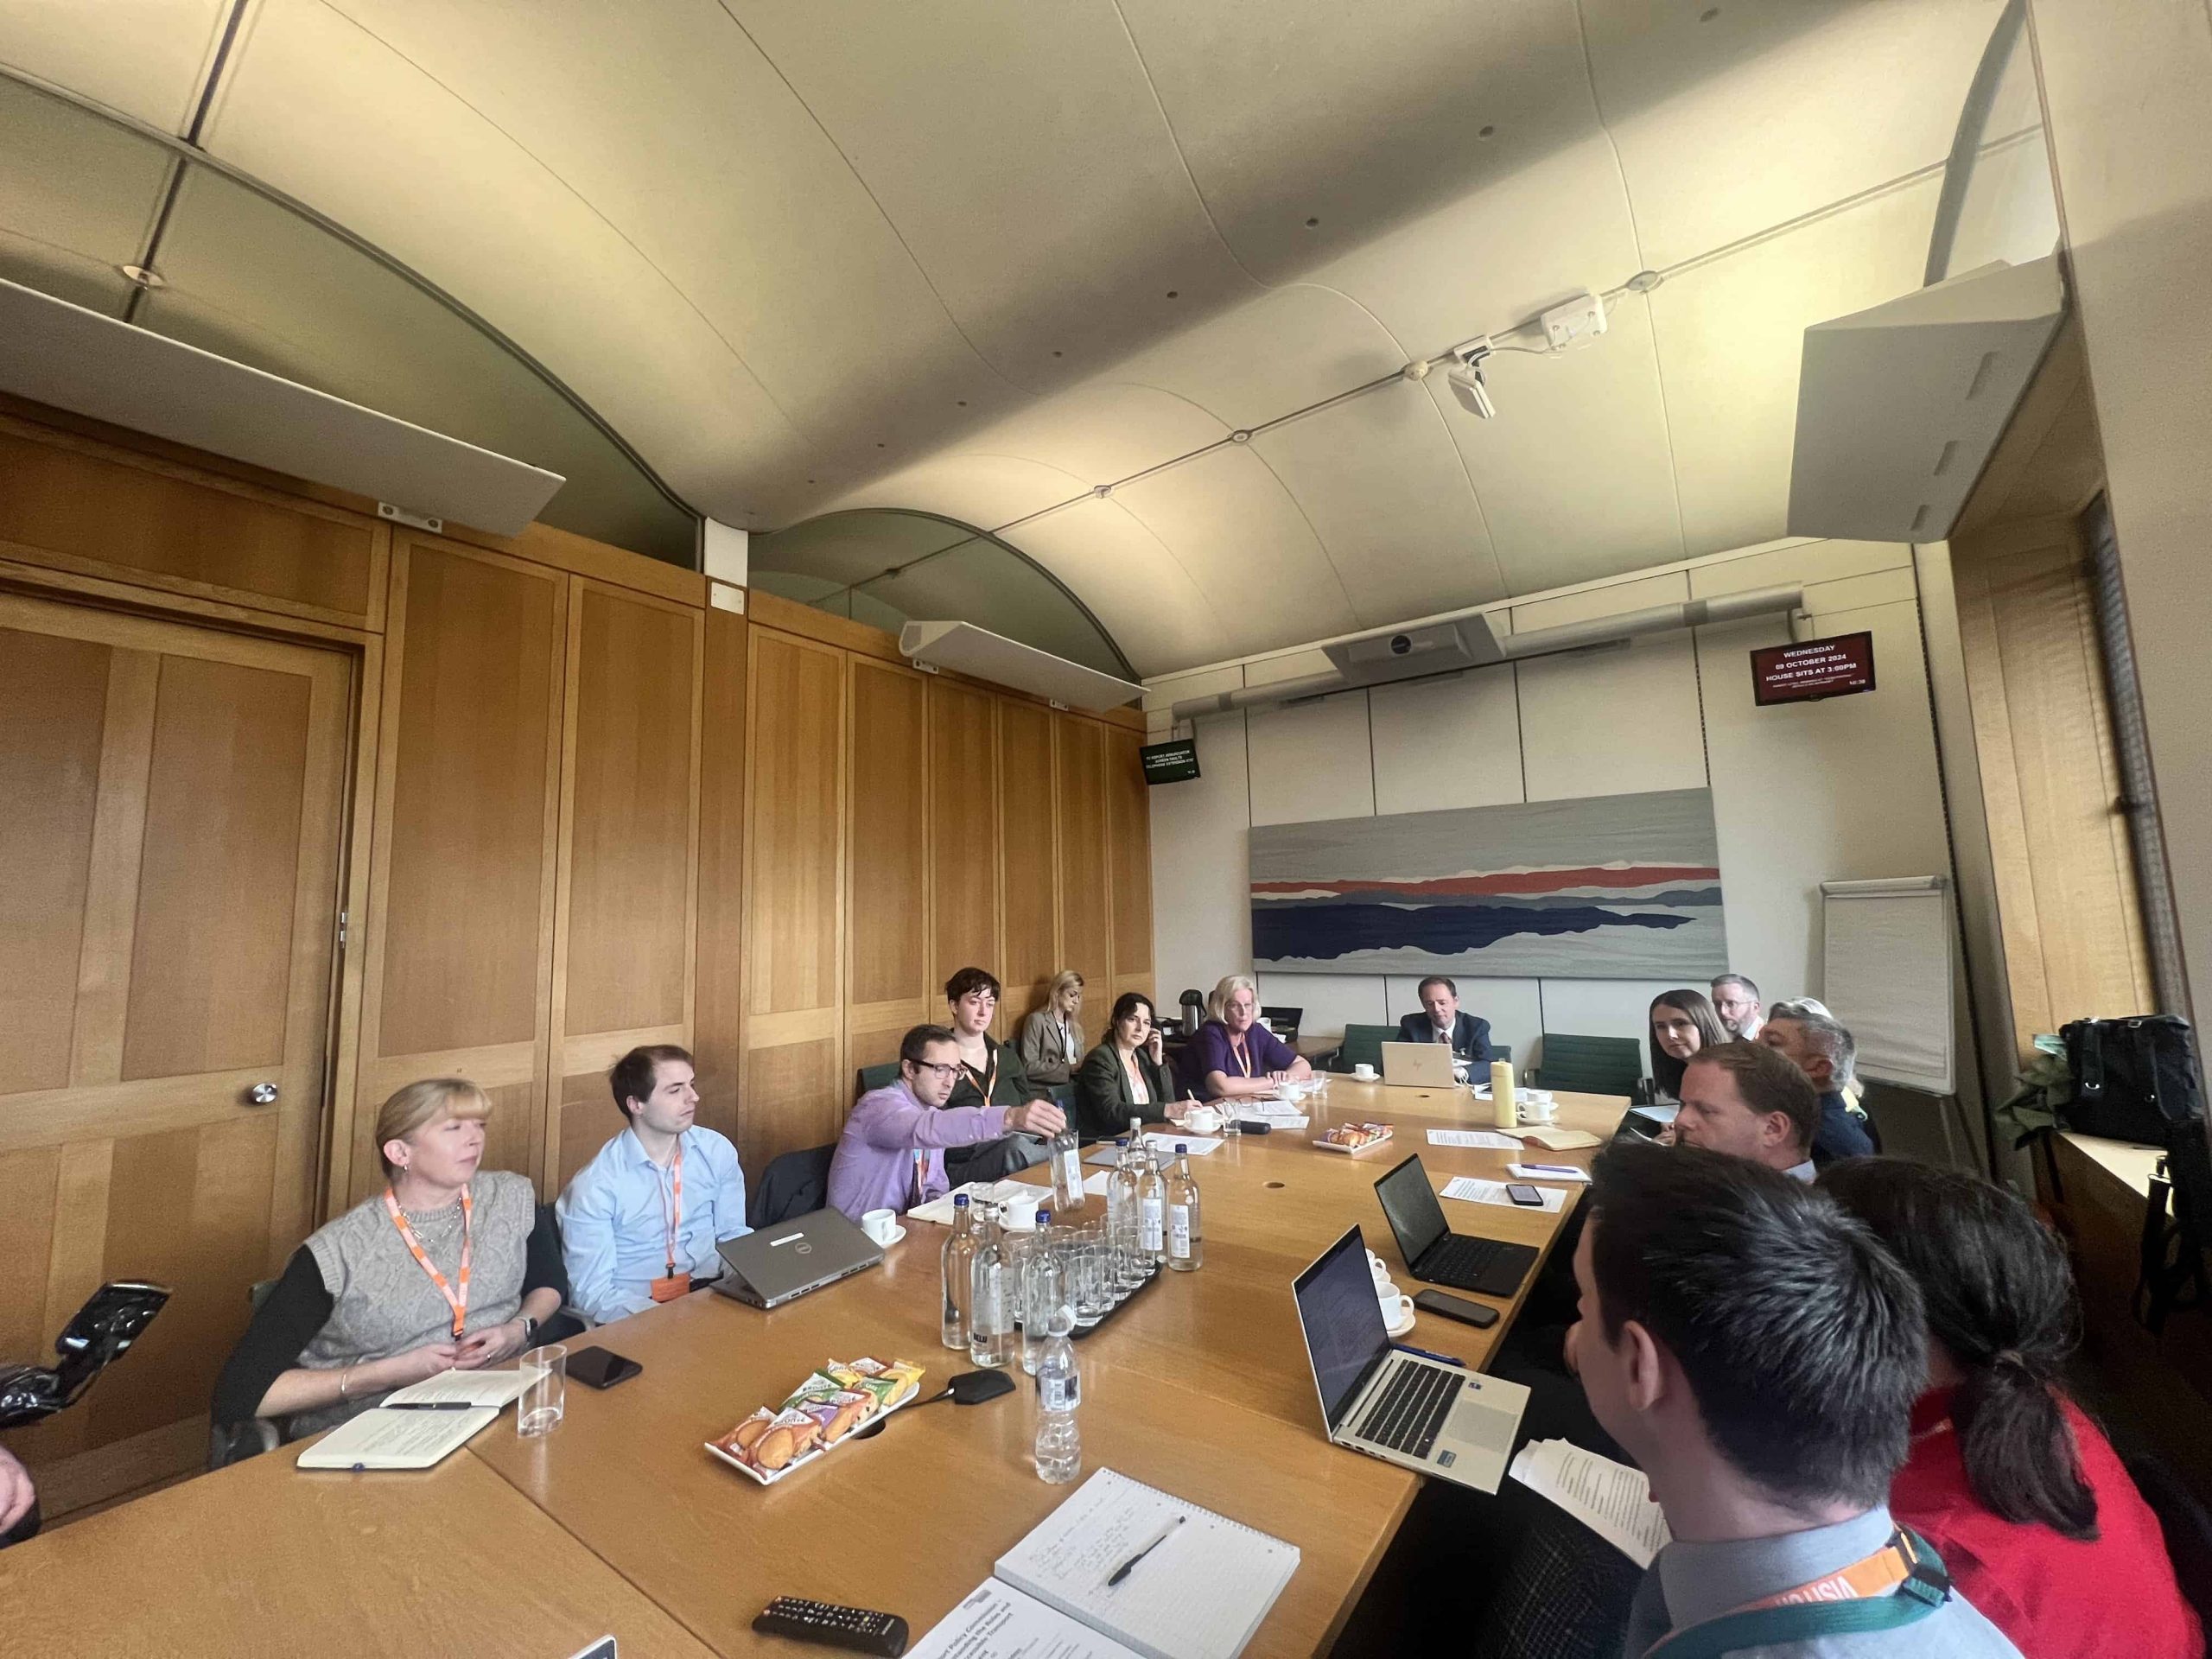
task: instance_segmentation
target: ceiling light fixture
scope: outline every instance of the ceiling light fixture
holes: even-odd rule
[[[1483,419],[1494,419],[1497,410],[1486,387],[1482,364],[1495,350],[1490,336],[1486,335],[1454,348],[1447,354],[1454,360],[1446,376],[1455,397],[1462,407]]]
[[[167,285],[165,277],[154,269],[136,264],[125,264],[117,267],[121,275],[130,283],[142,289],[150,290],[162,289]]]

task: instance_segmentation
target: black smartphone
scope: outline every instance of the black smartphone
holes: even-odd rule
[[[595,1389],[606,1389],[641,1373],[641,1363],[595,1345],[571,1352],[567,1358],[567,1376]]]
[[[1543,1198],[1541,1192],[1535,1185],[1522,1183],[1509,1183],[1505,1189],[1508,1198],[1516,1205],[1541,1208]]]
[[[1413,1300],[1417,1308],[1468,1324],[1478,1328],[1485,1328],[1496,1323],[1500,1316],[1497,1309],[1442,1291],[1426,1289],[1415,1293]]]

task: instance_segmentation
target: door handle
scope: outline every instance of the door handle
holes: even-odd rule
[[[279,1088],[275,1083],[264,1081],[252,1085],[247,1091],[247,1099],[252,1104],[264,1106],[274,1103],[279,1099]]]

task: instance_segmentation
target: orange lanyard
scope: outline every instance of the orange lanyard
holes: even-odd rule
[[[456,1338],[463,1336],[469,1292],[472,1254],[473,1205],[470,1191],[464,1185],[459,1197],[463,1216],[463,1235],[457,1275],[457,1295],[442,1272],[431,1262],[398,1205],[391,1188],[388,1185],[384,1198],[390,1216],[415,1260],[430,1279],[452,1312],[452,1335]]]
[[[988,1106],[991,1103],[998,1066],[998,1055],[993,1052],[988,1074],[980,1073],[963,1058],[961,1062],[962,1069],[980,1090],[982,1105]]]
[[[676,1272],[677,1250],[679,1243],[683,1211],[682,1189],[682,1148],[680,1139],[676,1145],[671,1167],[673,1194],[673,1215],[670,1214],[670,1198],[666,1189],[660,1189],[664,1220],[667,1229],[666,1254],[668,1275],[672,1277]]]
[[[1875,1553],[1812,1581],[1745,1604],[1715,1617],[1723,1618],[1794,1604],[1844,1602],[1891,1593],[1910,1578],[1918,1557],[1904,1534],[1897,1532]],[[1700,1626],[1693,1624],[1670,1633],[1645,1650],[1645,1659],[1662,1652],[1671,1643]]]

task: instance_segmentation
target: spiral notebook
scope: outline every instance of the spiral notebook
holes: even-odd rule
[[[1297,1547],[1107,1469],[1100,1469],[995,1566],[995,1578],[986,1581],[910,1651],[909,1659],[972,1659],[1048,1652],[1071,1659],[1236,1659],[1300,1565]],[[1118,1586],[1108,1584],[1118,1567],[1142,1551],[1143,1556]]]

